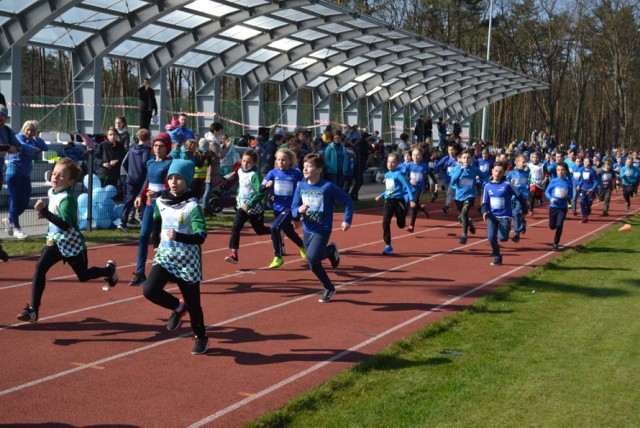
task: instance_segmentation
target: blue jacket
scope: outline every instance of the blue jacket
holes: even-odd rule
[[[126,171],[126,182],[133,183],[143,182],[147,177],[147,163],[151,156],[151,148],[152,147],[140,144],[131,146],[123,162],[122,168]]]
[[[571,180],[567,177],[564,178],[556,177],[549,182],[545,191],[545,195],[550,202],[550,207],[566,209],[568,206],[568,202],[572,200],[573,196],[573,186]],[[551,201],[555,198],[556,202]]]
[[[266,185],[268,181],[273,181],[273,186],[272,188],[274,197],[272,206],[274,211],[290,211],[294,193],[298,184],[303,178],[302,172],[296,168],[291,168],[285,171],[275,168],[267,173],[262,182],[262,186]]]
[[[49,147],[43,140],[37,137],[28,140],[25,134],[19,133],[15,137],[19,144],[17,153],[7,155],[6,160],[7,164],[6,173],[7,176],[30,176],[33,166],[33,162],[35,158],[40,151],[48,151]]]
[[[463,201],[470,198],[474,198],[477,194],[476,182],[481,177],[481,173],[477,166],[471,165],[467,167],[463,167],[462,165],[457,165],[451,173],[451,185],[456,191],[455,200],[459,201]]]
[[[351,161],[344,144],[337,145],[332,141],[325,150],[324,153],[324,159],[325,163],[324,167],[327,174],[337,174],[340,167],[342,171],[343,176],[352,176]],[[337,164],[341,161],[340,165]]]
[[[353,219],[353,203],[350,196],[340,188],[333,183],[324,179],[320,179],[316,184],[310,184],[305,181],[301,181],[298,185],[295,191],[291,208],[293,218],[300,218],[301,214],[298,211],[299,207],[303,205],[309,206],[302,219],[303,227],[303,231],[307,233],[315,233],[330,234],[332,229],[334,208],[334,201],[336,200],[343,204],[345,210],[343,218],[343,222],[351,224]]]
[[[403,173],[397,170],[392,172],[390,171],[386,172],[384,177],[385,189],[379,196],[385,199],[404,199],[408,203],[412,198],[413,193],[410,185]]]
[[[511,202],[513,198],[520,199],[520,201],[522,206],[526,205],[526,202],[516,187],[505,179],[499,182],[488,182],[484,187],[481,208],[483,214],[485,213],[490,214],[496,217],[512,217],[512,206]]]

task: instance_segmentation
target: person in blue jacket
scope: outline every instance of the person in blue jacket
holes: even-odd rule
[[[125,194],[124,205],[120,220],[120,224],[117,225],[117,229],[124,232],[128,232],[128,227],[129,216],[132,212],[135,200],[140,193],[147,178],[147,163],[152,155],[152,149],[150,145],[150,134],[148,130],[144,129],[140,129],[136,134],[138,143],[131,146],[122,164],[122,168],[126,171]]]
[[[293,151],[287,148],[282,148],[277,151],[275,157],[275,168],[268,172],[262,182],[262,192],[266,189],[273,189],[272,206],[274,214],[274,219],[270,226],[272,243],[273,243],[275,256],[272,262],[269,266],[271,269],[280,267],[284,263],[282,258],[284,245],[283,240],[283,233],[298,246],[302,259],[306,259],[306,254],[303,241],[296,232],[292,223],[291,205],[294,192],[299,182],[304,178],[302,172],[296,167],[297,163],[297,159]]]
[[[419,146],[415,146],[410,154],[412,160],[405,167],[403,173],[407,178],[411,187],[412,193],[411,199],[415,204],[411,205],[409,226],[406,230],[413,233],[418,211],[419,208],[428,219],[430,216],[425,204],[421,204],[421,199],[430,178],[435,182],[435,176],[426,163],[423,162],[423,149]],[[435,185],[437,190],[437,181]]]
[[[592,166],[591,159],[587,157],[583,161],[583,166],[580,170],[580,175],[576,184],[576,190],[580,195],[580,205],[581,223],[587,223],[591,210],[595,194],[600,183],[598,175],[596,171]]]
[[[470,217],[470,210],[474,205],[477,192],[476,183],[480,180],[481,173],[477,166],[472,165],[473,153],[468,150],[464,150],[461,155],[461,163],[451,172],[451,185],[455,190],[455,200],[457,209],[459,213],[459,219],[462,225],[462,234],[460,238],[460,243],[464,245],[467,241],[467,231],[475,235],[476,229]]]
[[[324,166],[323,156],[313,153],[305,156],[303,170],[304,180],[299,183],[295,191],[291,209],[294,219],[301,218],[303,226],[303,240],[309,265],[312,271],[320,281],[325,290],[318,302],[325,303],[329,302],[336,292],[335,288],[322,265],[322,261],[327,257],[334,269],[338,267],[340,262],[339,248],[335,242],[328,244],[331,234],[333,221],[334,203],[337,199],[344,207],[344,212],[341,228],[344,232],[350,228],[353,220],[353,204],[349,194],[333,183],[322,178]]]
[[[19,220],[20,215],[28,208],[32,192],[31,175],[34,160],[38,154],[44,151],[48,151],[48,146],[43,140],[37,137],[38,127],[38,122],[34,120],[28,120],[23,125],[20,133],[15,136],[18,144],[16,153],[9,153],[6,157],[6,179],[9,196],[9,216],[3,220],[5,228],[10,236],[14,236],[18,239],[24,239],[28,237],[26,233],[22,231]],[[2,172],[0,167],[0,175]]]
[[[449,208],[455,194],[455,190],[450,186],[451,180],[451,173],[458,163],[457,156],[457,150],[455,144],[452,143],[447,146],[447,155],[441,158],[437,163],[435,167],[435,172],[438,173],[443,182],[443,187],[446,187],[446,195],[445,204],[442,209],[445,214],[448,213]]]
[[[626,203],[626,209],[629,210],[631,206],[631,202],[630,198],[634,193],[635,185],[637,184],[640,177],[640,170],[633,165],[633,160],[630,156],[626,158],[624,166],[620,168],[620,180],[623,190],[623,197]]]
[[[382,254],[387,255],[393,254],[393,249],[391,245],[391,237],[390,224],[394,215],[396,218],[396,222],[399,228],[404,228],[406,224],[407,205],[408,201],[412,207],[416,206],[413,196],[412,188],[402,172],[398,170],[399,157],[397,153],[390,153],[387,158],[387,171],[384,177],[385,190],[378,196],[374,199],[377,201],[384,199],[383,217],[382,225],[383,229],[383,238],[385,245]]]
[[[523,155],[517,155],[514,161],[515,168],[508,173],[506,177],[509,182],[514,185],[526,201],[528,199],[529,189],[529,172],[526,168],[526,157]],[[524,206],[517,198],[512,201],[512,211],[514,222],[514,235],[512,238],[513,242],[518,242],[520,239],[520,235],[526,233],[526,220],[523,213],[527,212],[527,207],[525,202]]]
[[[490,264],[493,265],[501,265],[503,261],[498,241],[505,242],[508,240],[511,227],[512,215],[512,198],[520,199],[522,204],[525,202],[515,186],[505,179],[506,168],[502,163],[498,162],[493,165],[491,172],[491,178],[489,182],[484,185],[481,207],[483,218],[487,225],[487,239],[491,246],[494,259]]]
[[[350,172],[350,159],[345,146],[342,140],[342,134],[336,133],[333,137],[333,141],[328,145],[324,152],[324,163],[326,167],[326,178],[341,188],[343,188],[345,177],[349,176]]]
[[[573,197],[573,186],[572,181],[569,177],[569,166],[562,161],[557,163],[556,168],[555,178],[550,181],[545,191],[546,198],[550,201],[549,216],[549,228],[555,232],[552,250],[557,251],[559,248],[559,243],[562,235],[564,222],[566,218],[569,204]]]

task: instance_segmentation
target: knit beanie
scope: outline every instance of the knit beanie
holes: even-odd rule
[[[188,160],[180,159],[174,159],[171,163],[167,174],[167,178],[174,174],[182,176],[186,182],[188,188],[192,187],[191,186],[195,170],[194,163]]]
[[[172,147],[172,142],[171,138],[169,134],[165,132],[161,132],[163,133],[159,133],[153,140],[152,143],[160,142],[164,143],[167,147],[167,151],[171,151]]]

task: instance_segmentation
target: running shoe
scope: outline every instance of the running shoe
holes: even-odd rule
[[[115,261],[109,260],[106,265],[107,267],[112,269],[112,273],[108,276],[105,279],[110,287],[115,287],[118,282],[119,277],[117,271],[117,266]]]
[[[21,240],[28,238],[28,235],[23,231],[19,228],[15,228],[14,233],[13,231],[13,236],[18,239]]]
[[[335,289],[331,291],[329,290],[325,290],[322,295],[318,301],[322,303],[326,303],[330,301],[332,297],[336,294],[336,290]]]
[[[414,226],[409,226],[405,229],[409,232],[414,232]]]
[[[38,321],[38,312],[32,307],[28,304],[26,304],[24,309],[21,313],[17,315],[17,319],[28,322],[35,323]]]
[[[306,260],[307,257],[306,250],[304,247],[300,247],[300,248],[299,252],[302,259]]]
[[[195,342],[191,352],[194,355],[201,355],[206,353],[208,349],[209,344],[209,340],[206,336],[202,338],[195,336],[194,339]]]
[[[225,261],[230,263],[237,264],[238,262],[238,257],[236,253],[231,253],[229,256],[225,257]]]
[[[502,265],[502,257],[495,257],[493,261],[490,264],[490,265],[495,266]]]
[[[168,320],[167,325],[167,330],[172,331],[176,330],[181,325],[182,319],[187,310],[186,306],[183,300],[180,300],[178,308],[172,312]]]
[[[330,261],[333,268],[337,268],[339,266],[340,260],[340,256],[338,247],[336,243],[332,242],[327,248],[328,253],[328,257]]]
[[[383,250],[382,254],[385,255],[389,255],[393,254],[393,250],[394,251],[391,245],[386,245]]]
[[[129,283],[130,286],[138,286],[142,284],[146,281],[146,275],[143,273],[141,273],[135,272],[133,278]]]
[[[271,269],[279,268],[279,267],[283,265],[283,263],[284,263],[282,258],[276,256],[268,267]]]
[[[9,236],[13,236],[14,232],[14,227],[13,225],[8,218],[4,218],[3,221],[3,226],[4,224],[5,231]]]

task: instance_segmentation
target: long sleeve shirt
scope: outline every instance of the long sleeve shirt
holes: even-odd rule
[[[462,165],[458,165],[453,171],[451,175],[451,184],[456,191],[455,200],[462,201],[470,198],[474,198],[477,194],[476,182],[480,179],[481,173],[477,166],[471,165],[464,167]]]
[[[384,179],[385,189],[379,196],[385,199],[403,199],[407,202],[412,199],[412,190],[411,186],[404,176],[404,174],[396,169],[395,171],[389,171],[385,173]]]
[[[301,181],[298,185],[295,191],[291,209],[293,218],[300,218],[301,214],[298,210],[303,204],[309,207],[302,217],[303,231],[307,233],[331,233],[333,223],[334,203],[336,200],[344,205],[345,209],[342,222],[351,224],[353,220],[353,203],[350,196],[340,188],[333,183],[324,179],[320,179],[317,183],[311,184],[305,181]]]
[[[545,195],[550,202],[550,207],[566,209],[570,200],[573,198],[573,186],[571,180],[567,177],[563,178],[557,177],[550,181],[545,191]]]
[[[515,186],[506,180],[503,179],[501,182],[495,182],[491,181],[484,186],[481,207],[482,213],[490,214],[496,217],[512,217],[512,206],[511,202],[513,198],[523,199],[522,196]],[[524,206],[525,202],[521,199],[521,202]]]

